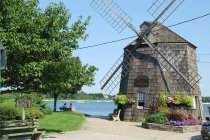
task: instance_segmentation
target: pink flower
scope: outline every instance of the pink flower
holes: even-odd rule
[[[174,102],[174,98],[172,96],[168,96],[167,99],[168,104],[169,103],[173,103]]]

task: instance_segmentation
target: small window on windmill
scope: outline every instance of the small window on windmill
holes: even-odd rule
[[[144,109],[145,99],[145,92],[139,92],[138,95],[138,100],[137,109]]]

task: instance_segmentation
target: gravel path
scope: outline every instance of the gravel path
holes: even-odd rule
[[[142,128],[140,123],[132,122],[115,122],[104,119],[105,118],[88,117],[83,129],[79,130],[80,131],[67,132],[59,134],[52,134],[45,136],[44,140],[202,140],[201,135],[200,137],[200,132],[181,133],[177,133],[164,131],[151,130]]]

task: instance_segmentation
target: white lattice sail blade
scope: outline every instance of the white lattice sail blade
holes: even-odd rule
[[[184,1],[185,0],[155,0],[155,1],[150,7],[147,11],[148,11],[148,13],[156,19],[160,21],[162,23],[168,19],[174,12]]]
[[[159,43],[157,46],[158,49],[162,48],[161,51],[162,53],[169,62],[184,76],[185,76],[188,81],[188,82],[182,77],[174,71],[174,70],[163,57],[159,57],[158,60],[162,67],[169,72],[176,73],[174,76],[175,76],[177,81],[180,85],[184,87],[188,87],[193,86],[193,87],[198,83],[201,78],[201,77],[192,67],[188,66],[187,59],[185,60],[185,54],[177,54],[176,50],[173,50],[177,47],[176,46],[172,46],[167,41],[163,43]],[[180,65],[182,66],[177,66]],[[183,61],[184,59],[185,61]]]
[[[132,18],[125,13],[113,0],[93,0],[91,3],[91,7],[107,21],[118,33],[120,33],[131,23],[132,19]]]
[[[120,82],[132,69],[132,62],[133,57],[134,57],[130,51],[126,50],[125,50],[124,54],[122,54],[118,60],[115,63],[105,76],[102,79],[100,83],[101,85],[101,89],[103,89],[107,93],[111,94],[113,90],[114,90],[116,86],[120,84]]]

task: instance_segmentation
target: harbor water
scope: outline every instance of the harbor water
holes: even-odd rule
[[[114,103],[113,101],[58,101],[57,104],[57,111],[60,111],[60,106],[61,108],[64,104],[65,103],[67,104],[66,107],[69,107],[70,103],[72,103],[74,107],[75,107],[77,112],[81,112],[89,115],[93,115],[106,116],[110,113],[112,113],[115,108],[117,107]],[[53,101],[47,101],[47,103],[52,109],[53,107]]]
[[[117,108],[113,101],[58,101],[57,104],[57,111],[60,111],[60,107],[62,107],[65,102],[68,105],[65,107],[69,107],[70,103],[72,103],[74,107],[75,107],[77,112],[80,112],[85,113],[91,115],[107,116],[110,112],[111,114],[115,108]],[[210,108],[210,103],[203,103],[204,116],[206,117],[210,117],[208,109],[209,106]],[[46,101],[47,104],[52,108],[53,108],[53,101]]]

